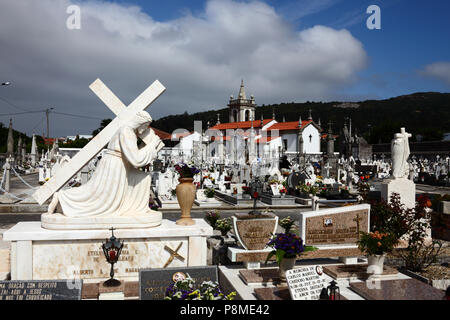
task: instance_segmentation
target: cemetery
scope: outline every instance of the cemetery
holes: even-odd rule
[[[208,112],[157,118],[159,110],[180,102],[189,106],[191,97],[200,100],[191,90],[200,84],[213,81],[193,79],[189,89],[177,87],[185,78],[175,81],[164,74],[172,62],[180,77],[178,61],[162,62],[161,72],[147,69],[145,77],[113,77],[99,67],[95,77],[84,76],[72,90],[61,90],[61,95],[75,90],[93,114],[78,115],[80,123],[71,129],[67,140],[80,142],[79,133],[72,133],[84,127],[81,118],[101,120],[101,126],[90,135],[83,135],[83,145],[71,145],[49,134],[49,114],[58,114],[51,106],[45,112],[47,137],[33,128],[31,138],[14,128],[20,112],[8,116],[9,125],[0,128],[6,134],[3,145],[0,143],[0,300],[224,300],[224,301],[251,301],[256,306],[268,301],[331,300],[369,301],[369,300],[450,300],[450,152],[446,148],[449,140],[431,143],[428,138],[421,144],[417,137],[427,133],[403,122],[389,122],[389,127],[351,120],[367,112],[367,119],[374,115],[356,103],[312,102],[305,96],[300,109],[295,102],[258,106],[254,95],[248,94],[259,75],[245,77],[251,85],[247,88],[242,77],[236,94],[220,102],[227,107],[211,107]],[[161,55],[191,42],[183,38],[177,27],[170,27],[163,23],[154,28],[160,30],[147,39],[147,33],[128,34],[126,30],[108,29],[108,37],[131,37],[134,47],[151,38],[159,47],[161,38],[177,33],[177,43]],[[257,87],[267,101],[291,101],[288,92],[297,90],[298,85],[281,90],[284,98],[271,97],[274,79]],[[180,315],[214,317],[215,305],[203,308],[185,303]],[[326,65],[313,69],[307,80],[313,83],[320,73],[316,70],[337,69]],[[235,1],[208,1],[208,12]],[[269,15],[277,16],[276,11],[257,1],[251,3]],[[155,21],[146,18],[140,7],[129,7],[130,16],[138,12],[149,25]],[[227,80],[217,79],[215,91],[226,92],[222,86]],[[333,96],[305,87],[324,99]],[[374,132],[390,140],[376,143]],[[100,119],[95,115],[109,113],[110,119]],[[209,96],[199,102],[209,106]],[[423,117],[418,106],[414,117]],[[299,34],[299,39],[315,36]],[[182,124],[188,129],[171,127]]]
[[[3,212],[36,212],[39,221],[21,221],[2,231],[0,296],[2,300],[55,299],[143,300],[187,299],[288,300],[442,300],[450,283],[449,269],[450,253],[448,194],[436,195],[417,191],[416,184],[421,164],[409,157],[409,134],[404,127],[392,139],[391,159],[372,160],[365,163],[334,154],[333,140],[327,139],[327,151],[322,155],[301,151],[293,158],[279,146],[243,140],[263,133],[263,125],[253,134],[252,101],[246,101],[243,83],[239,95],[242,101],[230,103],[230,112],[248,104],[250,121],[242,121],[241,128],[249,127],[250,135],[228,132],[201,132],[199,145],[193,140],[191,157],[161,154],[164,144],[149,126],[153,120],[146,110],[166,89],[157,80],[127,106],[98,78],[89,88],[118,116],[83,148],[62,153],[57,144],[39,156],[34,145],[31,154],[10,152],[3,166],[1,206]],[[427,278],[425,270],[432,268],[441,278]],[[223,144],[222,135],[235,135]],[[298,135],[298,150],[302,150],[302,136]],[[209,290],[199,285],[210,282]],[[331,123],[327,133],[332,134]]]

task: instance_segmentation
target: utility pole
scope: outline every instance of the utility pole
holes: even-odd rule
[[[52,110],[55,108],[47,108],[46,111],[47,128],[47,139],[51,138],[49,136],[49,116],[50,110]]]

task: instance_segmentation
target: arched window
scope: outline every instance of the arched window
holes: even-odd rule
[[[247,110],[245,112],[245,121],[250,121],[250,112],[251,111]]]
[[[233,111],[233,121],[236,122],[238,121],[238,112],[235,108]]]

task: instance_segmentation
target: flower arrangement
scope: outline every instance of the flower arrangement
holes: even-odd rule
[[[226,296],[220,288],[217,282],[208,281],[204,281],[198,289],[195,289],[195,281],[187,274],[186,279],[179,280],[170,285],[166,290],[164,300],[233,300],[237,292],[232,292]]]
[[[231,219],[230,218],[226,218],[217,220],[215,225],[215,229],[220,231],[222,235],[222,236],[226,236],[228,232],[232,229]]]
[[[284,233],[279,233],[273,236],[271,240],[268,242],[267,246],[271,247],[275,250],[269,252],[265,263],[274,256],[276,256],[276,260],[279,265],[284,258],[294,258],[306,251],[312,251],[317,249],[317,248],[309,246],[308,247],[303,245],[303,240],[297,235],[293,233],[288,232]]]
[[[398,241],[394,234],[386,233],[381,233],[378,231],[373,232],[368,233],[364,232],[360,232],[360,237],[357,243],[360,250],[368,255],[381,255],[388,252],[391,252]]]
[[[298,186],[297,187],[298,190],[303,193],[316,195],[319,191],[319,187],[315,185],[312,185],[309,183],[305,184],[301,184]]]
[[[217,222],[220,218],[220,214],[218,210],[216,209],[217,210],[212,210],[207,212],[205,216],[206,221],[214,228],[212,229],[216,229],[216,224]]]
[[[251,194],[251,190],[250,187],[246,186],[242,186],[243,194]]]
[[[204,194],[205,194],[207,198],[214,198],[215,193],[215,189],[213,188],[208,188],[204,190]]]
[[[175,165],[175,168],[178,173],[179,173],[181,179],[182,178],[193,178],[194,175],[199,173],[201,171],[194,166],[189,166],[189,165],[184,163],[180,163],[180,164]]]
[[[288,217],[284,218],[285,219],[280,220],[279,224],[283,229],[284,227],[285,233],[289,233],[291,229],[293,229],[294,226],[295,228],[295,224],[294,220],[291,219],[289,215]]]
[[[277,181],[279,180],[273,179],[269,181],[270,186],[271,185],[275,184],[279,184],[281,182]]]
[[[286,194],[287,193],[287,189],[282,185],[280,185],[279,188],[279,192],[283,194]]]

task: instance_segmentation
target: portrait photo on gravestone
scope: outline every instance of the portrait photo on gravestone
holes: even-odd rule
[[[340,316],[362,301],[412,301],[400,311],[428,310],[445,315],[444,302],[450,300],[450,83],[449,0],[428,1],[256,0],[141,1],[135,0],[52,0],[26,1],[2,0],[0,8],[0,290],[0,307],[14,303],[14,313],[36,309],[19,307],[26,301],[58,301],[64,313],[46,307],[43,314],[65,315],[79,310],[85,315],[84,304],[91,304],[102,310],[102,317],[140,314],[137,305],[144,307],[143,316],[161,315],[171,319],[223,318],[230,319],[301,317],[306,309],[319,311],[316,316]],[[118,301],[134,305],[130,308],[114,304],[104,309],[101,301]],[[320,308],[323,300],[348,302]],[[421,305],[433,300],[432,310]],[[387,314],[387,309],[380,307],[372,309]],[[79,309],[73,301],[84,303]]]

